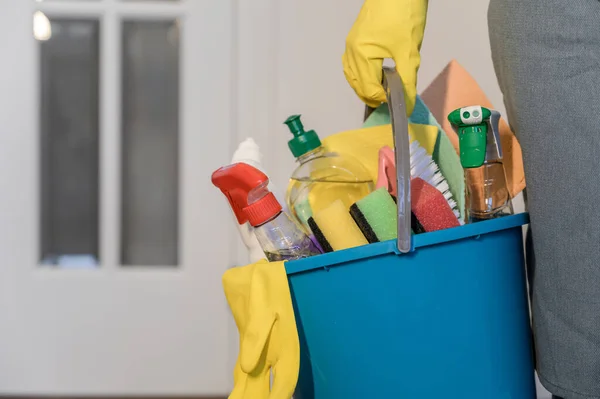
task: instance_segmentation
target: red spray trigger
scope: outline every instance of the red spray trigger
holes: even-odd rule
[[[243,209],[250,205],[248,199],[249,193],[258,188],[267,186],[268,182],[268,177],[259,170],[245,163],[236,163],[217,169],[212,175],[212,183],[222,191],[229,201],[232,208],[240,225],[246,223],[248,219]]]

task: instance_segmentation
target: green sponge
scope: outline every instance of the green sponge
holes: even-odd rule
[[[350,207],[350,213],[369,243],[391,240],[397,238],[397,209],[395,201],[385,188],[381,188],[374,191],[362,199],[358,201]]]

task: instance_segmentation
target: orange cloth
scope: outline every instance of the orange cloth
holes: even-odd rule
[[[458,154],[459,151],[458,138],[447,118],[448,114],[454,110],[465,106],[478,105],[493,109],[494,107],[474,79],[457,61],[452,60],[421,95],[421,97],[434,116],[446,132]],[[521,147],[509,126],[504,119],[500,119],[500,135],[508,187],[512,196],[515,196],[526,187]]]

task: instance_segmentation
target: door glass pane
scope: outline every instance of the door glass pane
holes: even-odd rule
[[[122,76],[122,221],[121,248],[123,265],[176,265],[178,261],[179,176],[178,171],[179,123],[179,29],[176,21],[125,21],[123,25],[122,50],[123,69]]]
[[[99,82],[99,24],[97,20],[49,19],[39,12],[34,17],[34,34],[39,41],[40,50],[41,98],[40,132],[41,136],[41,255],[43,264],[76,267],[92,266],[98,264],[99,232],[99,136],[98,86]]]

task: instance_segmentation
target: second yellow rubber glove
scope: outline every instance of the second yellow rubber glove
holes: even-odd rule
[[[298,379],[300,349],[292,303],[284,263],[262,261],[251,265],[228,270],[223,277],[223,283],[226,296],[240,334],[240,350],[234,372],[234,388],[229,399],[288,399],[292,397]],[[271,388],[269,382],[271,370],[273,374],[273,384]]]
[[[359,97],[368,105],[374,108],[387,100],[382,85],[382,67],[384,58],[390,58],[394,60],[398,71],[404,83],[407,115],[411,114],[415,105],[417,72],[420,64],[420,49],[423,38],[427,12],[428,0],[365,0],[358,17],[346,39],[346,50],[343,56],[343,65],[346,78]]]

